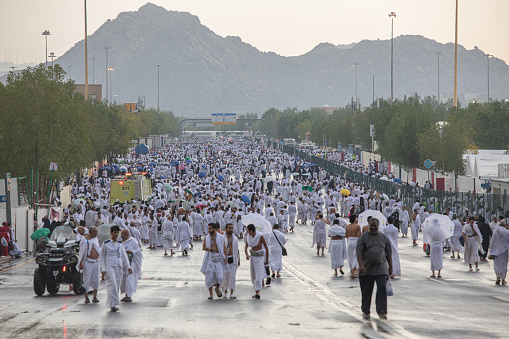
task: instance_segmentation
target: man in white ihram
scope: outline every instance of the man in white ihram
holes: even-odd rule
[[[245,251],[246,259],[250,261],[250,266],[251,280],[256,293],[251,297],[255,299],[260,299],[260,291],[262,287],[262,282],[266,275],[265,264],[269,264],[269,249],[265,238],[261,232],[257,232],[256,227],[252,224],[247,225],[247,233]],[[248,247],[251,247],[250,256],[248,253]]]
[[[220,285],[223,279],[223,264],[225,260],[224,241],[222,235],[217,232],[217,228],[218,224],[209,223],[208,228],[208,235],[205,237],[202,248],[206,252],[203,261],[202,266],[200,271],[205,275],[205,283],[209,291],[209,295],[208,299],[213,299],[213,287],[215,287],[216,294],[220,298],[222,297],[222,293],[220,289]]]
[[[272,270],[272,278],[279,278],[281,277],[280,273],[282,269],[282,249],[286,242],[287,241],[283,233],[281,232],[278,223],[273,226],[273,235],[270,240],[270,266]]]
[[[104,271],[107,290],[107,306],[114,312],[118,311],[117,305],[120,305],[119,290],[123,275],[122,272],[125,267],[127,267],[128,272],[132,273],[127,254],[123,244],[117,240],[120,232],[120,227],[116,225],[112,226],[110,231],[111,239],[104,242],[101,248],[101,258],[100,256],[101,267]]]
[[[237,269],[240,265],[239,251],[238,246],[238,241],[237,237],[233,233],[234,229],[233,224],[229,223],[226,226],[226,234],[222,237],[224,237],[224,241],[225,263],[224,267],[222,287],[224,290],[224,294],[223,298],[226,298],[228,289],[230,289],[230,299],[235,299],[237,298],[234,293],[236,281],[236,275]]]
[[[129,259],[131,265],[132,273],[133,274],[129,274],[125,268],[123,272],[123,277],[121,285],[121,293],[125,293],[126,297],[120,300],[126,302],[132,302],[132,296],[136,291],[138,282],[138,278],[141,270],[142,262],[143,257],[140,246],[134,237],[130,237],[130,231],[124,228],[121,232],[122,243],[125,249]]]
[[[98,232],[97,227],[91,226],[89,230],[89,234],[81,239],[79,249],[80,247],[78,265],[79,269],[83,271],[83,285],[86,289],[85,296],[85,303],[90,303],[88,296],[89,289],[93,289],[93,302],[98,303],[97,295],[100,279],[99,275],[100,271],[99,262],[99,258],[101,254],[101,249],[97,237]]]

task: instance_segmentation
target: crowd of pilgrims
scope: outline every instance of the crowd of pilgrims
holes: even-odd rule
[[[387,219],[388,225],[379,229],[390,241],[392,251],[393,277],[401,275],[398,251],[399,232],[405,238],[409,231],[416,246],[423,221],[433,213],[417,200],[412,207],[405,209],[403,202],[338,176],[334,176],[317,166],[296,157],[254,142],[224,138],[204,140],[196,139],[181,139],[145,155],[130,153],[115,160],[117,166],[94,170],[91,177],[85,176],[72,187],[72,199],[82,198],[84,202],[63,209],[61,223],[75,225],[79,237],[86,237],[91,226],[114,224],[121,230],[128,230],[126,237],[134,238],[139,247],[148,243],[148,249],[164,248],[164,256],[180,251],[187,256],[195,241],[202,241],[211,231],[226,236],[226,226],[231,224],[234,237],[238,240],[247,237],[243,216],[257,214],[266,218],[278,233],[276,238],[266,233],[267,250],[276,254],[269,257],[273,277],[279,277],[281,269],[281,248],[287,242],[284,233],[298,231],[297,225],[311,224],[314,228],[312,243],[317,245],[317,255],[323,255],[329,237],[328,249],[331,256],[331,266],[336,276],[338,268],[343,275],[344,260],[348,261],[351,279],[358,276],[358,265],[355,251],[357,239],[370,228],[358,226],[358,215],[365,210],[379,210]],[[503,221],[497,219],[488,225],[484,220],[467,218],[461,221],[450,211],[442,211],[454,221],[454,236],[431,251],[431,271],[438,271],[438,278],[443,265],[443,251],[452,251],[452,258],[459,258],[465,249],[465,262],[478,268],[478,262],[485,259],[491,238],[499,228],[505,230]],[[146,201],[110,202],[110,185],[113,177],[142,173],[152,182],[153,194]],[[503,240],[502,251],[505,255],[505,271],[503,262],[498,264],[497,283],[504,283],[507,269],[507,240]],[[343,163],[347,167],[359,169],[363,166],[356,161]],[[263,277],[270,278],[270,271]],[[468,241],[461,243],[460,237]],[[509,237],[505,232],[502,239]]]

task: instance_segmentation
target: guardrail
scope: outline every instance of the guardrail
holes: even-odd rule
[[[489,222],[494,215],[502,215],[506,218],[509,218],[509,199],[508,195],[504,194],[461,192],[458,193],[435,190],[412,186],[406,183],[400,184],[357,172],[344,166],[321,157],[313,155],[286,145],[281,145],[277,146],[277,143],[271,142],[273,148],[279,147],[285,153],[296,156],[308,162],[316,164],[327,171],[329,173],[357,183],[369,189],[373,189],[377,192],[387,194],[387,196],[399,199],[407,206],[412,206],[418,199],[426,208],[438,213],[444,212],[449,208],[460,217],[465,216],[468,209],[468,215],[482,215]]]

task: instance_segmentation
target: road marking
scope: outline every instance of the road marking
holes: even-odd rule
[[[0,311],[2,311],[17,304],[18,303],[14,303],[7,305],[1,308],[0,307]]]
[[[439,279],[430,278],[430,280],[435,282],[444,284],[448,284],[448,283]]]
[[[284,265],[287,270],[311,289],[321,288],[321,290],[317,291],[316,296],[324,302],[329,304],[331,303],[343,312],[360,322],[366,324],[366,321],[360,316],[359,312],[355,312],[352,310],[356,307],[349,302],[341,298],[332,292],[328,287],[316,282],[316,280],[305,273],[295,266],[284,259],[283,258]],[[406,330],[402,327],[392,322],[375,320],[373,319],[367,324],[371,326],[376,333],[384,337],[389,336],[392,338],[399,338],[403,337],[410,338],[421,338],[421,337]]]
[[[0,273],[3,273],[15,268],[26,264],[31,262],[35,260],[37,258],[33,258],[33,259],[26,261],[23,263],[21,263],[6,269],[0,271]]]
[[[503,298],[504,297],[495,296],[491,296],[494,298],[502,301],[509,302],[509,299]]]

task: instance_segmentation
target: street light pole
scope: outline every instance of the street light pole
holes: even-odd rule
[[[159,74],[159,69],[161,65],[159,64],[155,65],[157,66],[158,76],[158,80],[157,84],[158,84],[157,96],[158,100],[157,98],[157,102],[158,112],[160,109],[160,81],[159,77],[160,73]]]
[[[109,100],[108,99],[108,49],[112,48],[109,46],[105,46],[103,47],[106,51],[106,87],[105,89],[106,99],[107,104]]]
[[[46,70],[48,67],[48,56],[47,39],[48,35],[50,35],[50,34],[49,30],[46,30],[41,34],[45,36],[46,53]]]
[[[454,74],[454,107],[457,107],[457,57],[458,51],[457,53],[458,37],[458,0],[456,0],[455,23],[455,53]]]
[[[354,63],[355,67],[356,82],[355,83],[355,96],[357,104],[357,108],[358,106],[358,94],[357,77],[357,69],[358,63]]]
[[[110,90],[109,95],[109,97],[112,102],[113,102],[112,89],[112,70],[113,72],[114,68],[108,68],[109,74],[109,92]]]
[[[488,105],[490,102],[490,76],[489,59],[494,55],[487,54],[487,85]]]
[[[394,100],[393,93],[393,21],[396,16],[396,12],[392,12],[388,15],[391,19],[391,104],[392,104]]]
[[[84,0],[84,12],[85,32],[85,37],[84,41],[85,45],[85,100],[88,100],[88,59],[87,40],[87,11],[86,4],[87,6],[86,0]]]
[[[55,52],[51,52],[49,56],[50,58],[51,56],[51,63],[52,69],[54,65],[53,66],[54,57],[55,57],[57,56],[53,53]]]
[[[441,52],[436,52],[438,59],[438,69],[437,73],[438,77],[438,93],[437,100],[439,105],[440,103],[440,56]]]

